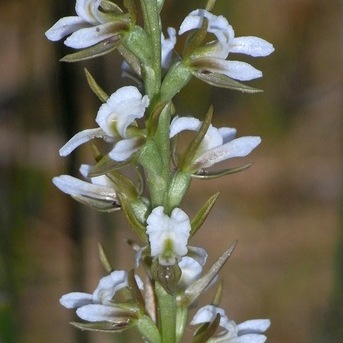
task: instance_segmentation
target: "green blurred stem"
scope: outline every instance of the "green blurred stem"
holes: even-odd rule
[[[176,296],[168,294],[160,284],[157,281],[155,284],[155,290],[157,298],[158,303],[159,319],[159,325],[161,333],[162,339],[162,343],[176,343]]]
[[[170,161],[170,150],[169,129],[171,114],[171,106],[167,105],[162,111],[158,119],[156,131],[151,136],[147,138],[147,142],[143,148],[139,157],[139,162],[143,167],[146,175],[146,179],[150,194],[151,202],[153,208],[164,204],[167,193],[168,183],[169,185]]]
[[[152,60],[146,68],[146,73],[145,82],[146,92],[149,96],[151,98],[158,94],[160,90],[161,82],[161,33],[159,11],[160,13],[159,5],[157,0],[141,0],[141,6],[143,14],[144,24],[144,29],[148,34],[150,38],[152,46]]]

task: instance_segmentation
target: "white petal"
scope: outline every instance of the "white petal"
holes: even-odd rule
[[[218,130],[220,133],[222,137],[224,143],[226,143],[234,139],[236,135],[237,131],[235,128],[221,127],[222,128],[218,128]]]
[[[194,316],[190,324],[192,325],[196,325],[204,323],[212,322],[215,318],[217,314],[220,314],[221,319],[220,320],[220,324],[218,324],[222,327],[226,327],[229,320],[226,315],[224,310],[216,306],[212,305],[206,305],[198,310],[198,311]]]
[[[240,53],[249,55],[255,57],[261,57],[270,55],[274,50],[274,48],[272,44],[261,38],[252,36],[248,36],[244,37],[240,37],[234,38],[230,44],[230,52],[235,53]]]
[[[106,39],[117,35],[116,29],[117,23],[106,23],[102,24],[92,27],[84,28],[79,30],[75,32],[65,40],[64,44],[72,48],[78,49],[85,48],[89,47],[98,43]]]
[[[80,29],[85,28],[89,26],[89,24],[81,18],[79,17],[73,16],[69,16],[71,17],[66,17],[62,18],[55,23],[45,34],[48,39],[52,41],[57,41],[70,34]]]
[[[64,295],[60,298],[60,302],[64,307],[69,308],[77,308],[85,305],[90,304],[93,302],[91,294],[79,292],[73,292]]]
[[[167,69],[170,65],[170,64],[172,57],[174,47],[176,43],[176,30],[172,27],[168,27],[167,32],[168,32],[169,38],[165,38],[163,34],[162,33],[161,46],[161,50],[162,48],[161,55],[161,64],[164,69]]]
[[[225,340],[225,336],[221,337],[221,340],[218,342],[241,343],[263,343],[266,341],[267,337],[263,335],[257,334],[250,334],[246,335],[237,337],[231,337],[227,340]]]
[[[92,24],[97,24],[97,21],[94,15],[94,12],[97,11],[99,6],[101,2],[101,0],[77,0],[76,2],[75,9],[77,14],[82,18],[88,22]]]
[[[198,155],[209,150],[217,147],[222,145],[223,143],[223,139],[221,134],[219,130],[211,125],[210,125],[200,145],[199,146],[197,153]]]
[[[199,278],[202,272],[202,266],[194,259],[190,257],[186,256],[184,257],[183,257],[179,263],[179,267],[180,267],[182,272],[181,277],[179,283],[179,287],[185,288]]]
[[[127,127],[136,119],[143,117],[146,108],[149,104],[149,98],[145,95],[144,97],[135,86],[126,86],[119,89],[109,97],[106,103],[101,106],[97,114],[96,121],[99,125],[107,134],[111,136],[115,135],[112,125],[114,125],[121,136],[121,137],[125,137]]]
[[[192,11],[183,21],[180,26],[180,28],[178,34],[181,35],[186,32],[194,29],[198,29],[201,27],[203,19],[201,16],[197,15],[199,10],[194,10],[196,11]]]
[[[184,256],[187,252],[187,246],[189,234],[191,228],[189,218],[185,212],[178,208],[175,208],[172,212],[170,217],[164,213],[164,208],[161,206],[157,206],[147,218],[147,233],[149,236],[151,250],[151,254],[154,258],[158,256],[161,264],[169,265],[175,262],[167,261],[163,259],[163,254],[166,242],[172,243],[172,246],[174,250],[174,254],[179,257]]]
[[[215,164],[230,158],[239,157],[243,157],[247,155],[255,148],[260,144],[262,138],[255,136],[249,136],[245,137],[242,137],[235,139],[230,142],[206,152],[197,158],[194,162],[195,165],[199,165],[203,168],[208,168]]]
[[[270,320],[268,319],[257,319],[253,320],[249,320],[241,323],[237,325],[237,327],[239,335],[241,335],[249,333],[262,333],[266,331],[269,328],[270,324]]]
[[[73,136],[59,151],[60,156],[66,156],[68,155],[75,149],[79,146],[87,142],[92,139],[97,138],[102,138],[105,136],[105,132],[101,129],[99,128],[96,128],[92,129],[87,129],[80,132]]]
[[[100,199],[110,201],[117,201],[116,193],[114,189],[107,187],[95,185],[78,179],[74,177],[67,175],[61,175],[53,178],[53,182],[59,189],[67,194],[72,195],[81,195],[89,197],[96,199]]]
[[[230,40],[234,38],[234,32],[231,26],[226,19],[222,16],[217,16],[203,9],[199,9],[192,12],[187,16],[183,22],[180,27],[179,34],[180,35],[187,31],[194,29],[198,29],[201,27],[204,17],[208,19],[208,32],[215,34],[218,40],[222,44],[228,44]]]
[[[89,304],[91,305],[86,305],[79,308],[78,308],[76,312],[79,317],[84,320],[91,322],[105,321],[112,322],[117,322],[116,317],[118,313],[122,313],[122,310],[118,310],[116,307],[103,305],[93,304]]]
[[[128,139],[124,139],[118,142],[108,155],[111,159],[119,162],[124,161],[131,157],[131,156],[134,152],[138,150],[141,144],[142,140],[137,137],[133,137],[135,138]]]
[[[99,283],[93,294],[93,299],[98,302],[103,303],[111,301],[117,291],[127,286],[127,272],[122,270],[120,271],[114,271],[110,274],[100,279]]]
[[[183,131],[188,130],[197,131],[199,130],[201,126],[201,122],[199,119],[192,117],[175,117],[172,122],[170,126],[170,138],[174,137],[174,136]]]
[[[207,260],[208,256],[208,255],[205,249],[200,247],[190,246],[188,246],[188,256],[192,258],[198,262],[201,266],[204,266]]]
[[[245,62],[233,61],[224,60],[220,59],[210,58],[208,59],[210,66],[206,66],[206,70],[216,73],[220,73],[226,75],[231,78],[241,81],[245,81],[252,80],[257,78],[262,77],[262,72],[258,70],[249,64]]]

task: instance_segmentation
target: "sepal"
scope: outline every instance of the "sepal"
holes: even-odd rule
[[[75,53],[69,54],[60,59],[61,62],[66,62],[70,63],[73,62],[77,62],[86,60],[102,56],[111,52],[117,48],[121,43],[120,38],[117,36],[113,36],[103,41],[88,48],[86,48],[82,50]]]
[[[71,325],[75,327],[84,331],[105,332],[109,333],[110,332],[122,332],[132,327],[136,324],[134,320],[128,319],[124,317],[118,317],[117,322],[113,323],[107,322],[85,323],[75,322],[70,322]]]
[[[193,162],[195,160],[198,149],[206,134],[211,124],[213,113],[213,107],[211,106],[205,116],[204,121],[203,121],[199,130],[196,135],[192,141],[189,145],[184,155],[179,163],[179,168],[184,171],[187,171],[192,172]]]
[[[144,313],[145,303],[142,294],[138,285],[135,277],[134,270],[132,270],[128,272],[128,285],[127,287],[133,300],[136,302],[139,307],[141,312]]]
[[[212,86],[213,86],[221,88],[231,89],[240,91],[244,93],[256,93],[263,92],[262,90],[251,87],[234,80],[227,76],[223,74],[215,73],[204,73],[200,71],[195,70],[191,72],[195,77],[203,81]]]
[[[101,7],[104,13],[109,13],[115,15],[119,15],[123,13],[122,9],[116,4],[110,1],[104,0],[102,0],[101,3]]]
[[[124,196],[120,194],[118,194],[123,210],[126,216],[128,221],[141,240],[145,243],[148,243],[148,238],[146,232],[146,228],[144,224],[145,220],[144,219],[148,212],[148,205],[141,200],[137,199],[139,200],[133,202],[128,199]]]
[[[92,168],[89,173],[89,177],[94,177],[102,175],[111,172],[111,171],[120,169],[129,166],[132,162],[130,159],[125,161],[120,162],[112,160],[108,155],[104,155],[106,156],[101,157],[98,161]]]
[[[98,84],[95,80],[94,78],[87,69],[88,68],[84,68],[88,84],[94,93],[100,100],[100,101],[105,102],[107,101],[109,97],[106,93]]]
[[[253,163],[249,163],[242,166],[231,168],[226,169],[213,172],[209,172],[206,170],[202,169],[192,175],[193,178],[204,179],[213,179],[232,174],[240,172],[245,170],[249,168],[253,165]]]
[[[188,35],[187,41],[185,45],[185,48],[183,52],[182,57],[186,65],[191,56],[195,51],[203,42],[207,34],[208,24],[208,19],[204,17],[202,24],[200,28],[194,32],[194,31]]]
[[[98,243],[98,251],[100,260],[106,272],[109,274],[114,270],[111,264],[110,263],[106,253],[102,244],[100,243]]]
[[[209,198],[203,206],[193,218],[191,221],[191,226],[190,237],[194,236],[195,234],[198,230],[203,224],[214,205],[220,193],[221,192],[217,192]]]
[[[215,318],[211,323],[207,324],[207,323],[200,326],[196,331],[193,338],[192,343],[204,343],[208,342],[210,338],[214,336],[217,329],[218,329],[220,321],[220,314],[217,314]]]
[[[229,246],[227,250],[223,253],[206,274],[198,280],[189,286],[185,291],[182,297],[182,303],[187,306],[191,305],[201,294],[211,283],[213,279],[217,276],[219,272],[226,262],[231,255],[237,243],[235,242]]]
[[[86,197],[88,196],[78,195],[71,195],[72,198],[82,204],[101,212],[108,212],[119,211],[121,208],[119,201],[110,201],[92,198]]]

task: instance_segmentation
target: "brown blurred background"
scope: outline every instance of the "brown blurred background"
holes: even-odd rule
[[[342,82],[343,16],[341,0],[261,0],[218,1],[214,13],[224,13],[234,28],[237,36],[252,35],[261,36],[274,44],[276,51],[272,56],[261,59],[236,57],[249,62],[264,72],[264,77],[249,84],[264,89],[264,93],[252,95],[212,88],[194,79],[176,101],[177,113],[202,116],[210,104],[214,104],[217,125],[237,127],[239,135],[261,135],[264,143],[244,162],[255,162],[252,168],[242,173],[212,181],[195,181],[182,207],[191,215],[219,188],[222,193],[216,206],[192,244],[204,246],[210,254],[209,263],[214,261],[232,240],[239,239],[238,247],[221,274],[225,287],[223,304],[229,316],[238,322],[253,318],[270,318],[273,324],[268,332],[269,342],[282,343],[343,343],[343,234],[342,211]],[[97,242],[102,240],[117,269],[133,268],[133,255],[125,242],[126,237],[135,238],[125,222],[122,213],[100,214],[78,205],[51,185],[51,178],[62,173],[77,175],[78,164],[91,161],[87,146],[65,159],[58,157],[58,148],[79,129],[94,127],[94,118],[100,104],[88,88],[83,72],[84,67],[88,68],[108,93],[129,81],[119,79],[120,59],[116,53],[88,62],[69,65],[59,63],[58,59],[69,52],[62,44],[47,41],[43,33],[60,17],[74,14],[74,0],[17,0],[9,2],[0,1],[0,181],[0,343],[74,342],[79,343],[128,341],[131,337],[81,333],[67,323],[75,318],[73,312],[60,307],[58,300],[61,295],[74,290],[92,292],[103,273],[97,255]],[[204,2],[198,0],[166,1],[164,15],[165,25],[178,27],[184,16]],[[229,161],[225,166],[237,166],[241,161]]]

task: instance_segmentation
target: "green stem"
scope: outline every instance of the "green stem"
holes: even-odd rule
[[[139,157],[139,163],[143,166],[145,173],[151,199],[151,204],[153,208],[164,204],[167,192],[169,182],[170,162],[170,150],[169,129],[171,113],[171,108],[168,104],[162,111],[157,122],[157,130],[149,137],[148,137]]]
[[[159,318],[159,322],[160,330],[162,338],[162,343],[176,343],[176,299],[175,295],[171,295],[167,293],[161,285],[157,281],[155,284],[155,289],[157,297],[158,304]]]
[[[161,82],[161,36],[160,19],[159,15],[160,11],[159,7],[160,7],[157,0],[141,0],[141,5],[143,14],[144,24],[144,29],[148,34],[151,40],[152,48],[152,60],[150,64],[146,68],[146,74],[145,85],[148,95],[152,97],[158,94],[160,90]]]

